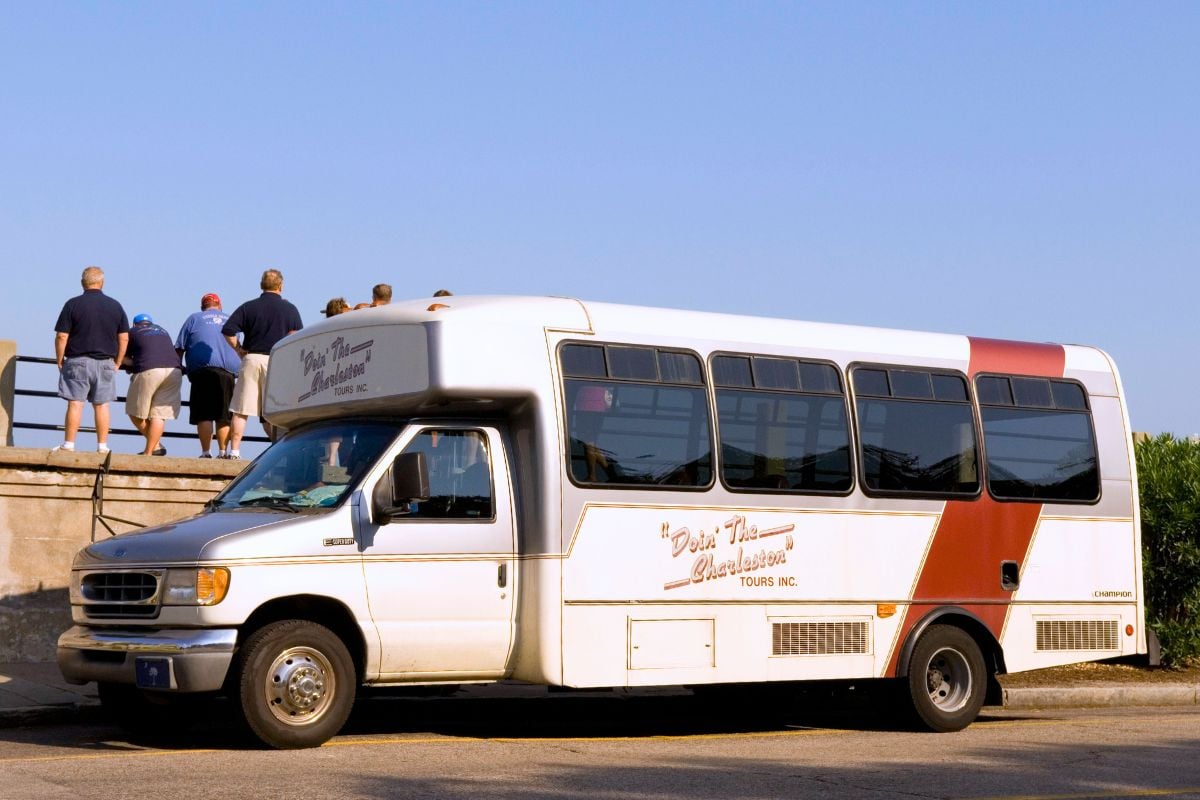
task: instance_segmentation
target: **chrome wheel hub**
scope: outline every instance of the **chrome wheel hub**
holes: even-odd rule
[[[288,724],[297,725],[310,724],[321,717],[328,708],[336,690],[336,679],[330,662],[320,651],[304,646],[289,649],[277,655],[266,676],[266,696],[270,710],[277,719]]]

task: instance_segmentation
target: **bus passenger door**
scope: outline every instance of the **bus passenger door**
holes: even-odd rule
[[[453,676],[462,679],[504,676],[513,642],[515,580],[515,530],[505,450],[498,429],[482,427],[428,426],[418,431],[402,452],[424,452],[429,474],[430,499],[413,504],[409,513],[381,526],[361,518],[359,535],[369,606],[381,640],[381,677]]]

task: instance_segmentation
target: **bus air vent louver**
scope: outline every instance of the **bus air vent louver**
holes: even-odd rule
[[[1069,620],[1037,620],[1036,625],[1036,651],[1115,651],[1119,649],[1118,640],[1118,620],[1089,620],[1071,619]]]
[[[868,637],[868,623],[864,621],[814,621],[810,622],[776,622],[772,624],[772,656],[832,655],[837,654],[865,654],[869,652]]]

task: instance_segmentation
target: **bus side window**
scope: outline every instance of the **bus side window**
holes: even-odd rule
[[[712,484],[713,462],[709,410],[701,361],[695,353],[635,345],[565,343],[560,350],[567,443],[567,471],[574,484],[586,486],[664,486],[703,489]]]
[[[1086,392],[1082,385],[1073,381],[1021,376],[986,375],[976,378],[987,462],[988,489],[994,497],[1014,501],[1089,503],[1096,502],[1101,494],[1098,451]]]
[[[854,367],[851,374],[856,393],[857,419],[863,474],[863,487],[866,493],[927,496],[974,495],[981,490],[974,419],[964,376],[958,373],[893,366]]]
[[[848,414],[839,372],[833,364],[798,359],[746,354],[716,354],[712,358],[723,483],[733,491],[817,493],[844,493],[852,488]]]

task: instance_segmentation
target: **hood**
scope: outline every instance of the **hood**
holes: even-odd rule
[[[226,535],[267,528],[296,521],[296,515],[286,512],[254,511],[207,512],[170,523],[121,534],[92,544],[76,554],[74,568],[84,568],[103,565],[110,566],[173,562],[189,562],[199,559],[207,545]]]

